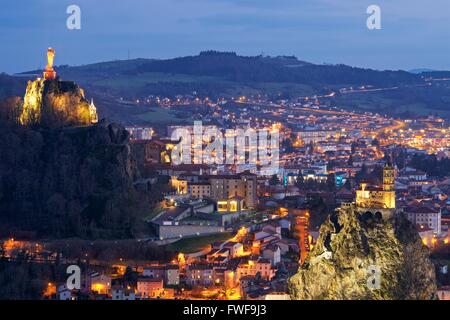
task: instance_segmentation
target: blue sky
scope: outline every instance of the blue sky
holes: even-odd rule
[[[399,69],[426,68],[450,70],[450,0],[423,1],[419,0],[129,0],[16,0],[2,2],[0,17],[0,71],[11,73],[43,67],[45,63],[45,50],[49,45],[56,48],[56,64],[76,65],[126,58],[129,49],[131,57],[166,58],[197,54],[200,50],[212,49],[237,52],[244,55],[295,55],[300,59],[316,63],[344,63],[350,65],[380,69]],[[374,3],[381,7],[382,29],[370,31],[366,26],[366,8]],[[66,25],[66,9],[71,3],[81,7],[81,30],[67,30]]]

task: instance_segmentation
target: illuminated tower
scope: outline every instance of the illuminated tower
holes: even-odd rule
[[[396,205],[395,204],[395,172],[394,168],[388,165],[386,165],[383,170],[383,181],[384,201],[385,207],[391,209],[395,209]]]
[[[390,166],[386,165],[383,170],[383,190],[386,191],[393,191],[395,188],[395,175],[394,168],[393,168]]]
[[[55,50],[52,48],[48,48],[47,55],[47,65],[43,73],[43,76],[45,80],[54,80],[56,77],[56,73],[53,68],[54,58],[55,54]]]
[[[98,119],[97,110],[94,104],[93,99],[91,99],[91,102],[89,107],[90,119],[91,123],[93,124],[98,122]]]

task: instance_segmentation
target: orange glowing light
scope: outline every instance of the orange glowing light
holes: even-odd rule
[[[288,215],[288,209],[283,207],[282,207],[279,208],[279,213],[280,217],[284,217]]]
[[[104,289],[106,289],[104,285],[100,283],[93,283],[91,287],[91,290],[99,293],[100,294],[105,292],[106,290]]]
[[[247,228],[243,227],[241,227],[233,238],[230,239],[230,241],[239,242],[243,241],[248,233]]]
[[[43,293],[43,296],[48,298],[56,294],[57,292],[56,287],[57,286],[50,282],[49,282],[47,287]]]
[[[53,68],[54,58],[55,54],[55,50],[53,48],[49,48],[47,52],[47,65],[43,73],[43,76],[45,80],[54,80],[56,77],[56,73]]]
[[[186,263],[185,255],[181,252],[180,252],[177,257],[178,262],[180,266],[180,267],[184,267]]]

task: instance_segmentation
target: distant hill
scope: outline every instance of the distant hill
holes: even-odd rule
[[[239,56],[233,53],[225,54],[213,52],[206,52],[196,56],[157,61],[153,60],[142,64],[134,72],[149,72],[178,73],[202,76],[213,76],[236,82],[266,82],[297,83],[315,86],[348,84],[392,85],[406,82],[411,83],[421,82],[417,77],[406,72],[400,71],[377,71],[352,67],[344,65],[316,65],[298,60],[294,57],[274,57],[276,58],[258,56],[254,57],[247,57]]]
[[[57,68],[59,74],[63,77],[90,85],[113,88],[122,87],[137,93],[144,91],[153,94],[168,94],[167,90],[158,87],[160,83],[173,88],[173,94],[184,92],[175,92],[183,87],[187,88],[199,86],[197,92],[208,91],[211,85],[216,94],[226,94],[229,88],[247,86],[264,89],[264,84],[290,84],[295,87],[301,85],[308,88],[320,89],[326,86],[361,85],[384,86],[390,86],[402,84],[415,84],[423,82],[421,77],[404,71],[380,71],[358,68],[345,65],[318,65],[299,60],[295,57],[289,56],[270,57],[266,56],[240,56],[233,52],[204,51],[197,55],[163,60],[157,59],[140,59],[106,62],[74,67],[62,66]],[[39,71],[28,71],[34,73]]]
[[[0,73],[0,99],[13,96],[23,96],[25,92],[26,85],[29,78],[24,76],[20,77],[15,77],[8,75],[4,73]]]
[[[433,79],[450,77],[450,72],[424,70],[415,70],[416,73],[388,70],[383,71],[353,67],[346,65],[314,64],[300,60],[293,56],[241,56],[233,52],[221,52],[209,50],[196,55],[169,59],[139,59],[104,62],[78,66],[55,66],[59,76],[66,80],[76,81],[85,88],[88,96],[93,96],[97,99],[108,99],[113,105],[119,96],[130,100],[154,96],[173,97],[180,94],[206,96],[213,98],[224,97],[235,97],[241,95],[265,94],[277,98],[289,98],[303,96],[312,96],[333,91],[337,93],[330,103],[339,105],[344,108],[358,109],[366,111],[380,111],[400,115],[426,114],[432,112],[449,116],[448,103],[450,97],[449,84],[445,81],[434,81]],[[338,89],[350,87],[357,88],[396,88],[390,91],[364,91],[353,94],[340,94]],[[17,91],[17,78],[11,84],[12,88],[1,88],[0,97]],[[24,74],[41,73],[39,69]]]
[[[436,79],[443,78],[450,78],[450,71],[425,71],[427,72],[423,72],[420,74],[426,77],[431,77]]]
[[[424,73],[427,72],[433,72],[436,70],[424,68],[416,68],[418,69],[414,69],[408,70],[409,73],[418,74]]]

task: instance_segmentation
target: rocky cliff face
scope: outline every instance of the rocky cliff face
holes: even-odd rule
[[[24,125],[38,125],[42,127],[52,128],[56,127],[89,125],[96,119],[96,115],[87,100],[85,99],[84,92],[78,85],[73,82],[65,81],[37,79],[38,80],[28,82],[22,112],[20,116],[20,123]]]
[[[388,220],[382,220],[370,214],[361,215],[355,212],[353,207],[339,209],[329,217],[327,221],[321,226],[320,235],[315,246],[308,256],[304,264],[288,283],[292,299],[433,299],[436,291],[434,268],[429,259],[428,249],[423,245],[417,232],[409,221],[400,215]]]
[[[40,236],[48,237],[119,238],[133,237],[142,225],[141,217],[148,209],[145,195],[137,191],[133,183],[139,176],[128,142],[128,134],[123,127],[103,121],[95,125],[82,127],[50,128],[32,128],[3,123],[0,127],[0,132],[3,137],[0,141],[0,234],[14,230],[29,230]]]
[[[73,82],[37,79],[28,83],[22,108],[19,101],[11,101],[5,105],[0,105],[6,112],[0,112],[0,134],[4,138],[0,140],[0,237],[13,235],[17,232],[29,231],[38,236],[52,237],[115,238],[126,238],[135,236],[143,225],[141,217],[148,211],[146,188],[135,189],[134,183],[139,177],[139,172],[130,148],[128,131],[119,125],[105,121],[94,124],[97,119],[95,108],[86,101],[83,90]]]

